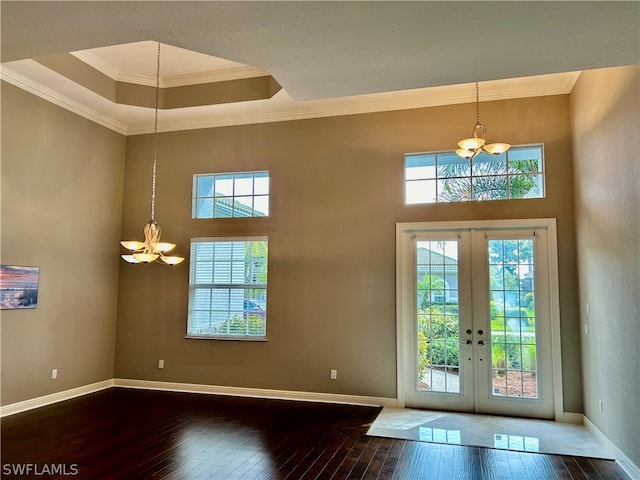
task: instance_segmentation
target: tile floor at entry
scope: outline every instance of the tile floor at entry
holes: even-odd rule
[[[457,445],[481,447],[518,451],[579,456],[607,459],[615,459],[613,452],[582,425],[561,423],[552,421],[434,411],[384,407],[366,434],[372,436]]]

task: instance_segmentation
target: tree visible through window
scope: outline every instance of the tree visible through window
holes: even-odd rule
[[[500,155],[496,156],[481,154],[471,160],[460,158],[453,152],[440,152],[405,155],[405,204],[475,201],[533,198],[544,198],[544,186],[543,151],[542,144],[533,146],[515,147]]]
[[[267,318],[266,301],[268,253],[268,242],[266,238],[236,239],[192,239],[191,250],[188,323],[187,321],[187,336],[206,338],[266,339],[266,322]]]

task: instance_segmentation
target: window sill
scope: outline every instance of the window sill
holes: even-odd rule
[[[247,336],[224,337],[212,336],[202,336],[188,335],[183,338],[190,340],[210,340],[233,341],[238,341],[261,342],[266,342],[268,341],[267,337]]]

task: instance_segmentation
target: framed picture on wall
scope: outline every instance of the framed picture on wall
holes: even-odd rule
[[[0,265],[0,310],[15,309],[33,309],[37,307],[38,297],[39,273],[39,267],[27,266]]]

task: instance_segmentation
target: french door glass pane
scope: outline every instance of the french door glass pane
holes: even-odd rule
[[[490,239],[488,243],[489,255],[489,290],[491,321],[491,342],[492,392],[494,396],[525,398],[538,398],[538,382],[535,320],[533,239]]]
[[[458,241],[418,241],[416,246],[417,266],[416,300],[417,312],[417,391],[427,391],[459,394],[460,390],[459,376],[460,372],[459,350],[458,259]]]

